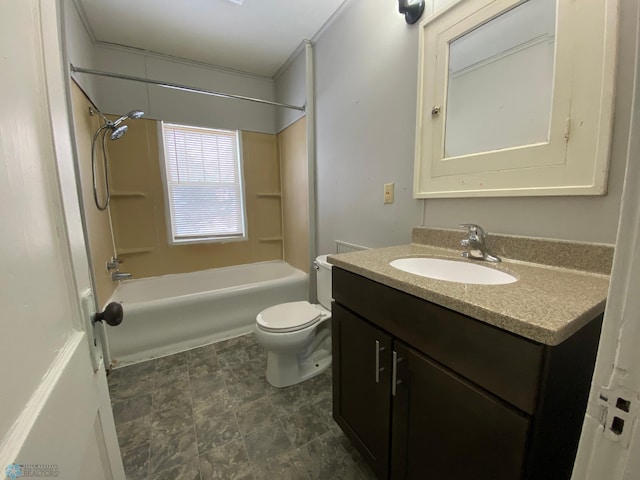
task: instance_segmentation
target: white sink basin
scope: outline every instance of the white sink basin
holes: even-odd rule
[[[517,278],[505,272],[488,267],[479,264],[453,260],[421,257],[413,257],[394,260],[389,265],[400,270],[425,277],[452,282],[471,284],[490,285],[509,284],[517,281]]]

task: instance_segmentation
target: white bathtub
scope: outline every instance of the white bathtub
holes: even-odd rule
[[[273,261],[214,269],[190,273],[123,281],[110,300],[122,303],[124,311],[124,319],[121,325],[107,329],[110,362],[115,366],[142,361],[240,335],[253,331],[256,316],[263,308],[280,303],[307,299],[308,278],[306,274],[282,261]]]

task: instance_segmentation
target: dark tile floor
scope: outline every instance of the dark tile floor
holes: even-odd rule
[[[331,418],[331,370],[298,385],[282,389],[273,388],[265,380],[266,354],[251,334],[185,352],[115,370],[109,375],[109,384],[120,447],[128,480],[210,480],[214,479],[281,480],[369,480],[375,478],[350,442]]]

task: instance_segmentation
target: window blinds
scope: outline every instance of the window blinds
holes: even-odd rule
[[[164,154],[167,193],[170,213],[173,238],[174,242],[202,241],[220,239],[244,238],[245,232],[241,171],[237,131],[218,130],[163,123]]]

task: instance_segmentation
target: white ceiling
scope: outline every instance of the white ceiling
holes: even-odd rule
[[[303,40],[312,38],[345,0],[244,0],[240,6],[238,0],[76,0],[96,41],[123,45],[260,75],[273,76]]]

